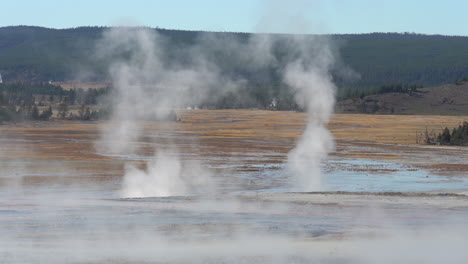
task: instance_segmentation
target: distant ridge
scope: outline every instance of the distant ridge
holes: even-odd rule
[[[413,83],[422,84],[426,87],[435,86],[449,83],[468,75],[468,37],[458,36],[428,35],[407,33],[368,33],[364,34],[336,34],[330,35],[339,48],[343,65],[347,65],[359,74],[360,78],[356,80],[346,80],[337,75],[335,77],[338,87],[373,88],[384,84],[395,83]],[[88,81],[104,81],[108,80],[106,62],[100,62],[95,60],[92,55],[96,42],[108,27],[82,27],[62,29],[55,29],[33,26],[9,26],[0,28],[0,69],[4,82],[17,80],[38,81],[64,81],[84,78]],[[212,32],[193,31],[151,28],[169,39],[174,46],[193,44],[201,34],[214,34],[222,37],[227,36],[233,37],[244,41],[254,34],[247,33]],[[270,86],[279,86],[272,77],[267,81],[253,82],[257,85]],[[254,74],[240,70],[232,74],[241,75],[250,80]],[[88,70],[83,73],[83,69]]]

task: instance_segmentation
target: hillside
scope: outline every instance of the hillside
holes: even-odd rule
[[[353,69],[361,77],[356,80],[344,80],[335,74],[336,82],[340,88],[373,88],[382,84],[397,83],[417,83],[426,86],[435,86],[450,83],[468,74],[468,37],[385,33],[376,33],[372,34],[340,35],[330,36],[339,48],[343,64]],[[93,52],[97,42],[108,27],[84,27],[69,29],[54,29],[26,26],[0,27],[0,72],[6,82],[17,80],[38,81],[63,81],[79,79],[83,81],[107,81],[107,62],[97,60]],[[235,58],[223,51],[217,51],[216,56],[220,63],[235,75],[241,76],[250,81],[251,86],[277,87],[281,85],[275,75],[275,69],[267,69],[261,73],[252,71],[248,65],[239,65]],[[166,56],[170,59],[184,59],[177,55],[177,47],[193,45],[201,34],[212,34],[227,40],[246,41],[253,35],[246,33],[223,33],[153,29],[168,39],[170,46],[175,48]],[[273,35],[288,39],[289,35]],[[287,48],[277,51],[281,53],[287,52]],[[304,41],[310,40],[305,36]]]
[[[364,113],[387,114],[413,114],[436,115],[468,115],[468,82],[464,82],[459,84],[451,84],[430,88],[425,88],[419,89],[415,92],[411,93],[389,93],[366,96],[360,100],[359,98],[346,100],[337,103],[336,110],[337,113]]]

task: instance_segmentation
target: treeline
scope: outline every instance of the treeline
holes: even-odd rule
[[[11,94],[30,94],[51,95],[65,95],[67,92],[62,87],[51,84],[47,82],[13,82],[9,83],[0,83],[0,92]]]
[[[452,132],[446,127],[437,137],[437,143],[443,145],[460,145],[467,146],[468,144],[468,122],[464,122],[457,128],[453,128]]]
[[[30,83],[24,82],[16,82],[12,83],[0,83],[0,121],[48,120],[54,116],[54,107],[56,111],[55,118],[73,120],[89,120],[106,118],[109,114],[107,108],[103,107],[99,110],[92,110],[88,105],[97,105],[101,97],[109,93],[111,88],[110,87],[99,89],[77,89],[65,90],[61,87],[49,83],[41,82],[34,82]],[[75,105],[80,105],[80,107],[74,114],[69,108]]]
[[[14,122],[30,120],[37,120],[46,121],[51,119],[54,115],[54,111],[51,105],[40,110],[37,104],[34,103],[29,105],[19,106],[8,103],[0,93],[0,121],[14,121]],[[109,112],[106,107],[99,110],[91,110],[90,106],[85,105],[81,105],[76,113],[70,111],[69,104],[65,101],[57,105],[55,118],[66,120],[90,120],[107,119],[109,116]]]
[[[206,99],[199,107],[203,109],[255,109],[272,110],[287,111],[285,110],[294,111],[303,111],[303,109],[296,103],[293,92],[285,87],[274,87],[270,88],[264,87],[241,87],[235,92],[230,92],[222,96],[218,96]]]
[[[99,98],[100,98],[105,95],[109,94],[110,90],[111,92],[111,87],[105,87],[107,88],[94,89],[96,88],[81,89],[83,88],[73,89],[69,90],[67,95],[68,99],[68,103],[72,105],[93,105],[98,104]]]
[[[20,106],[19,107],[14,104],[9,103],[5,98],[3,94],[0,94],[0,121],[12,121],[35,120],[49,120],[53,113],[52,106],[50,106],[46,109],[41,111],[40,112],[36,104],[32,104]]]
[[[34,101],[38,101],[39,106],[45,103],[63,102],[64,98],[68,98],[68,103],[71,105],[79,105],[86,104],[84,105],[97,104],[100,97],[106,94],[110,91],[110,87],[100,89],[90,88],[85,90],[81,88],[68,90],[64,90],[62,87],[44,82],[15,82],[11,83],[0,83],[0,93],[7,102],[19,106],[30,105],[34,103]]]
[[[73,120],[77,119],[84,120],[89,120],[107,118],[112,109],[105,102],[104,98],[112,93],[112,86],[100,89],[75,89],[65,90],[59,86],[47,83],[34,83],[18,82],[16,83],[0,84],[0,94],[2,94],[3,108],[2,120],[46,120],[52,117],[56,118]],[[213,97],[209,97],[195,107],[203,109],[257,109],[300,111],[304,110],[296,103],[294,91],[285,86],[245,86],[222,96],[213,92]],[[388,93],[413,93],[423,85],[409,84],[389,84],[371,90],[359,89],[349,89],[346,94],[338,93],[338,100],[353,98],[362,98],[366,95]],[[374,112],[378,110],[375,105],[370,109],[366,108],[363,112]],[[48,106],[53,107],[55,115],[46,111]]]
[[[35,102],[34,94],[42,96],[63,96],[66,92],[61,87],[42,82],[34,83],[17,82],[13,83],[0,83],[0,121],[11,121],[34,120],[48,120],[52,115],[53,111],[51,106],[43,111],[39,111],[37,104]]]
[[[107,119],[109,116],[109,112],[106,107],[99,110],[91,110],[90,106],[85,105],[81,105],[76,113],[73,112],[69,110],[69,106],[66,102],[62,102],[62,103],[58,105],[57,114],[57,118],[67,120],[81,120],[85,121],[92,120]]]
[[[74,89],[66,90],[59,86],[43,82],[37,83],[17,82],[13,83],[0,84],[0,121],[46,120],[53,118],[57,119],[76,120],[88,120],[107,119],[112,111],[112,107],[106,103],[110,101],[104,99],[108,96],[112,96],[113,91],[112,87],[108,87],[100,89]],[[301,107],[297,105],[292,91],[283,86],[273,88],[261,86],[257,87],[250,86],[240,87],[235,93],[234,91],[221,96],[215,93],[200,104],[192,107],[204,109],[259,109],[304,111]],[[188,105],[181,105],[177,107],[188,107]]]

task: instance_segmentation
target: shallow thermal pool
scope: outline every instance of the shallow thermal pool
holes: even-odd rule
[[[322,164],[322,174],[323,191],[372,192],[428,192],[432,191],[447,192],[468,189],[468,178],[440,176],[426,170],[395,162],[373,159],[351,158],[332,156]],[[286,156],[280,153],[240,153],[230,156],[224,152],[220,152],[218,157],[211,157],[198,160],[209,170],[216,171],[212,179],[218,183],[219,192],[224,193],[255,192],[282,192],[293,191],[288,184],[291,180],[285,164]],[[152,157],[133,155],[113,156],[121,159],[133,161],[150,161]],[[192,159],[198,157],[186,154],[185,159]]]
[[[366,192],[416,192],[439,191],[448,191],[453,190],[468,189],[468,179],[464,178],[451,178],[434,175],[429,171],[409,166],[404,164],[388,162],[377,160],[346,158],[339,158],[337,159],[330,159],[324,167],[324,181],[326,190],[335,191]]]
[[[409,165],[377,160],[335,157],[322,164],[322,174],[323,191],[371,192],[427,192],[431,191],[448,192],[452,190],[459,190],[468,189],[468,178],[451,177],[453,178],[436,175],[429,171],[413,167]],[[222,175],[222,181],[228,181],[231,177],[243,183],[241,190],[235,185],[225,185],[226,191],[243,192],[255,191],[256,192],[284,192],[291,191],[288,185],[290,181],[287,169],[285,163],[274,163],[260,164],[250,164],[248,170],[241,171],[236,175]]]
[[[38,167],[34,159],[9,163],[0,172],[1,181],[0,192],[0,263],[232,263],[441,263],[448,259],[426,248],[442,248],[450,257],[448,263],[467,263],[466,247],[468,207],[467,197],[462,195],[415,194],[411,193],[373,194],[379,192],[415,192],[430,191],[445,192],[468,189],[468,183],[465,179],[436,176],[430,172],[396,162],[378,160],[332,157],[322,165],[325,193],[289,193],[289,176],[284,163],[286,154],[271,152],[210,153],[211,155],[178,154],[182,160],[197,160],[210,174],[219,191],[209,195],[196,190],[186,196],[168,197],[121,198],[122,175],[108,175],[104,169],[97,173],[68,170],[67,163],[47,163],[46,165],[60,165],[60,169],[53,173],[28,169]],[[108,156],[113,159],[142,164],[152,161],[153,157],[133,154],[124,156]],[[388,248],[402,253],[388,254]],[[352,193],[335,193],[343,190]]]

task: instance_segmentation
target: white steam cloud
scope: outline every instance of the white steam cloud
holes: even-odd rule
[[[287,163],[292,179],[292,187],[297,191],[318,191],[322,189],[322,176],[320,164],[334,148],[334,139],[326,127],[334,110],[336,88],[332,80],[331,71],[333,70],[344,78],[350,78],[355,74],[352,70],[340,64],[338,53],[335,45],[331,39],[325,35],[301,35],[307,32],[312,33],[323,32],[326,26],[316,19],[322,15],[322,2],[313,0],[296,0],[287,2],[279,0],[264,0],[263,5],[262,15],[257,27],[257,31],[278,32],[292,32],[297,35],[290,36],[288,44],[290,53],[282,71],[282,79],[285,84],[295,91],[295,99],[298,105],[307,112],[307,123],[305,131],[298,141],[296,147],[289,153]]]
[[[171,60],[167,58],[169,52],[174,52],[175,47],[171,47],[167,40],[153,29],[139,28],[118,28],[109,29],[104,35],[98,47],[98,56],[104,59],[112,61],[110,71],[115,90],[110,100],[113,107],[111,116],[112,124],[104,128],[97,146],[99,153],[128,154],[135,152],[138,141],[143,132],[143,125],[141,120],[165,120],[174,109],[199,104],[209,96],[221,95],[238,87],[242,81],[226,77],[219,72],[219,68],[212,64],[207,55],[207,50],[210,46],[196,45],[179,49],[177,55],[179,59]],[[123,196],[128,197],[161,196],[183,195],[190,193],[191,187],[198,182],[205,182],[210,173],[200,169],[202,166],[194,161],[188,163],[181,160],[178,155],[170,155],[164,151],[157,150],[153,160],[149,161],[144,171],[133,166],[127,165],[123,184]],[[198,174],[187,173],[195,168]],[[203,184],[205,188],[212,186],[211,184]]]
[[[320,164],[334,148],[334,141],[333,137],[326,126],[333,112],[335,100],[335,92],[336,88],[332,81],[330,70],[334,62],[334,57],[332,51],[326,43],[324,38],[315,40],[317,44],[312,50],[302,51],[300,58],[287,66],[284,74],[285,82],[296,91],[296,102],[307,111],[307,125],[305,130],[294,149],[288,154],[288,167],[294,177],[295,182],[292,184],[296,189],[302,191],[317,191],[322,189]],[[301,46],[301,41],[296,44]],[[309,62],[303,61],[308,58]]]
[[[180,196],[188,194],[201,194],[205,195],[212,191],[215,187],[211,177],[211,173],[207,170],[203,168],[199,161],[184,161],[177,155],[172,154],[165,151],[158,151],[153,160],[147,164],[146,170],[139,169],[132,165],[127,164],[125,169],[126,173],[123,183],[124,187],[122,197],[157,197]]]
[[[197,38],[195,43],[185,46],[176,46],[155,30],[144,28],[112,28],[105,33],[98,47],[98,57],[112,62],[109,71],[113,81],[115,90],[111,99],[113,107],[110,124],[103,129],[97,146],[100,153],[130,154],[135,152],[144,129],[141,120],[165,119],[174,109],[196,105],[211,100],[215,100],[229,92],[234,93],[246,85],[246,80],[240,78],[236,72],[229,72],[231,66],[216,58],[218,51],[240,65],[244,65],[247,70],[268,72],[268,69],[275,69],[284,84],[294,91],[297,103],[308,113],[307,127],[297,146],[288,156],[288,165],[292,174],[294,188],[298,190],[319,190],[321,186],[319,165],[333,147],[333,139],[326,127],[333,110],[335,88],[329,71],[334,65],[334,56],[327,39],[320,36],[281,36],[260,34],[251,36],[246,40],[225,34],[203,34]],[[190,170],[176,154],[168,159],[165,152],[157,150],[154,159],[148,163],[145,170],[130,166],[126,167],[123,192],[125,197],[146,196],[165,196],[189,194],[192,183],[195,176],[189,177],[183,173]],[[279,47],[289,52],[279,60],[275,51]],[[199,172],[203,182],[207,182],[209,172]],[[202,168],[203,164],[197,164],[197,168]]]
[[[142,135],[141,126],[137,124],[136,120],[163,119],[175,108],[199,104],[216,85],[223,83],[222,91],[227,91],[237,86],[236,81],[223,78],[216,67],[210,64],[203,54],[205,51],[192,47],[188,50],[181,50],[184,54],[184,64],[178,63],[174,60],[172,64],[164,60],[170,46],[165,38],[153,30],[144,28],[126,28],[118,27],[106,31],[98,47],[98,56],[104,59],[111,59],[110,73],[115,89],[115,93],[112,98],[113,108],[111,119],[117,123],[117,127],[110,127],[103,131],[101,141],[105,143],[105,150],[115,153],[127,153],[134,150],[134,142]]]

